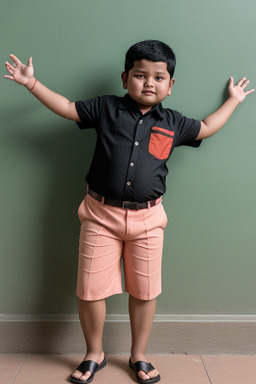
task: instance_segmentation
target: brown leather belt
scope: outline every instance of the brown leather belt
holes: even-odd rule
[[[161,198],[160,198],[146,202],[134,202],[126,201],[112,200],[114,199],[107,198],[93,191],[89,188],[88,189],[88,194],[96,200],[103,203],[104,204],[116,207],[119,207],[124,209],[137,210],[143,209],[150,208],[158,204],[161,200]]]

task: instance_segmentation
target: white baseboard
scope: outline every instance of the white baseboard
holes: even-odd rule
[[[155,317],[154,322],[180,322],[184,323],[189,322],[212,322],[216,323],[221,322],[256,322],[256,315],[200,315],[196,314],[190,315],[160,314],[156,314]],[[50,315],[10,314],[0,314],[0,322],[39,322],[47,321],[52,322],[78,322],[79,320],[78,315],[63,314],[57,315]],[[129,315],[125,314],[108,314],[106,317],[106,322],[129,322]]]

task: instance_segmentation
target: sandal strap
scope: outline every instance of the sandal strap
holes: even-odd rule
[[[84,374],[87,371],[89,371],[93,373],[99,368],[99,364],[94,361],[90,360],[86,360],[88,361],[83,361],[76,369]]]
[[[139,361],[134,364],[136,371],[136,372],[143,371],[147,374],[149,372],[155,369],[153,365],[150,363],[148,363],[144,361]]]

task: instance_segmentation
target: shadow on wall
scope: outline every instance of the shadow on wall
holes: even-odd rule
[[[40,232],[38,238],[42,240],[41,247],[37,251],[36,257],[41,267],[37,272],[40,285],[34,288],[38,290],[38,304],[34,305],[33,314],[51,314],[70,313],[70,308],[76,301],[75,293],[79,234],[80,224],[77,215],[77,210],[86,192],[85,176],[89,169],[96,141],[96,134],[94,129],[80,130],[74,121],[61,120],[54,125],[52,133],[50,129],[45,130],[45,124],[36,123],[34,129],[27,127],[26,131],[22,130],[13,132],[9,128],[6,139],[11,143],[11,147],[25,153],[34,152],[37,158],[43,157],[43,161],[47,166],[47,184],[45,188],[46,196],[44,200],[45,206],[40,209],[41,215],[35,222]],[[54,344],[59,341],[56,334],[56,338],[52,337],[48,340],[44,340],[44,350],[54,354],[59,348]],[[40,333],[41,326],[39,321],[38,329],[31,332],[34,336],[33,344],[38,346],[37,352],[41,352],[39,346],[42,335]],[[15,126],[17,118],[16,112],[8,121],[8,126]],[[29,116],[29,110],[23,108],[18,118],[22,122],[22,117]],[[107,87],[102,86],[99,94],[106,94]],[[91,94],[95,94],[100,87],[96,87]],[[87,88],[87,95],[90,94]]]
[[[60,127],[57,134],[43,134],[43,129],[38,128],[38,133],[32,137],[24,134],[15,137],[17,144],[25,150],[29,147],[46,157],[49,167],[50,183],[47,184],[45,204],[40,210],[41,217],[36,218],[35,224],[38,228],[39,247],[35,256],[38,260],[39,267],[37,271],[39,284],[34,288],[37,292],[37,305],[34,304],[33,313],[38,314],[49,314],[70,313],[70,308],[76,300],[75,292],[79,233],[80,225],[77,215],[77,209],[86,192],[84,176],[87,173],[93,152],[95,137],[93,130],[80,132],[75,126],[67,129]],[[43,341],[48,344],[49,353],[55,351],[54,338]],[[41,332],[32,332],[35,336]],[[35,340],[36,344],[40,340]]]

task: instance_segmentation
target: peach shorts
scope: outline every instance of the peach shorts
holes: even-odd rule
[[[125,282],[125,291],[136,298],[143,300],[150,300],[161,294],[161,267],[164,229],[167,223],[167,218],[160,198],[158,204],[150,208],[138,210],[130,210],[106,205],[96,200],[87,194],[78,210],[78,216],[81,223],[77,285],[77,295],[81,300],[93,301],[102,299],[122,292],[122,283],[121,260],[123,259]]]

